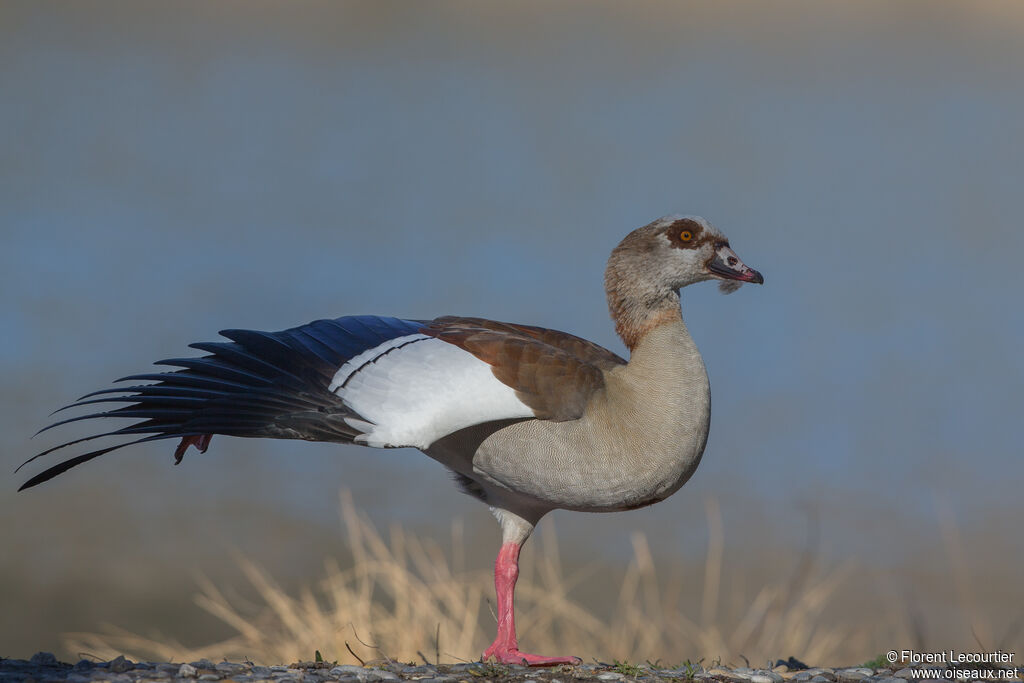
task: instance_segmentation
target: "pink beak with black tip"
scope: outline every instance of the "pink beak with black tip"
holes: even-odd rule
[[[719,244],[716,249],[715,255],[708,262],[706,266],[708,271],[718,277],[729,280],[759,284],[763,284],[764,280],[760,272],[747,266],[727,244]]]

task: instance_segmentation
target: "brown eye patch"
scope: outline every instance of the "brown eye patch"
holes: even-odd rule
[[[674,247],[679,248],[694,249],[702,243],[702,236],[703,228],[699,223],[691,219],[684,218],[673,222],[665,228],[666,234],[669,240]]]

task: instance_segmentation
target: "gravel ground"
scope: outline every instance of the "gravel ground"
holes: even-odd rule
[[[322,683],[327,681],[345,683],[382,683],[386,681],[416,681],[420,683],[567,683],[579,681],[658,683],[662,681],[695,681],[703,683],[905,683],[912,681],[946,681],[942,678],[927,678],[913,669],[852,667],[842,668],[807,667],[793,659],[769,669],[715,666],[707,668],[698,665],[669,668],[647,665],[611,664],[597,663],[547,668],[533,668],[475,663],[448,665],[408,665],[396,662],[368,663],[367,667],[318,662],[302,662],[284,666],[262,666],[246,663],[199,661],[187,663],[133,662],[122,657],[108,662],[81,661],[74,665],[60,662],[52,654],[40,652],[28,660],[0,659],[0,683],[78,683],[109,682],[113,683],[221,681],[243,683]],[[1023,669],[1010,670],[999,680],[1022,681],[1024,677]]]

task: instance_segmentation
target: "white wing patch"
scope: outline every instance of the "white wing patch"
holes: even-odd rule
[[[349,360],[335,374],[329,388],[366,421],[350,420],[352,426],[365,432],[355,440],[373,447],[410,446],[425,449],[438,439],[465,427],[494,420],[534,416],[533,411],[517,398],[513,389],[499,381],[493,374],[490,365],[452,344],[421,334],[415,334],[392,339]]]

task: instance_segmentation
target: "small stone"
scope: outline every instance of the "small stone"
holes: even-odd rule
[[[833,683],[829,679],[821,675],[817,675],[809,679],[810,683]]]
[[[42,652],[42,651],[33,655],[29,660],[31,664],[39,666],[51,666],[59,664],[57,658],[51,652]]]
[[[120,655],[110,662],[108,666],[109,670],[114,673],[123,673],[131,670],[135,668],[133,663],[122,655]]]
[[[779,678],[776,680],[769,676],[763,673],[756,673],[750,676],[751,683],[779,683],[783,680],[781,676],[775,675]]]
[[[132,678],[126,674],[108,674],[103,677],[102,680],[108,683],[133,683]],[[95,675],[92,679],[95,680]]]
[[[871,674],[859,669],[847,669],[843,670],[836,672],[837,679],[843,683],[852,683],[860,680],[870,675]]]
[[[331,669],[329,673],[331,676],[342,677],[354,677],[361,683],[378,683],[385,680],[393,681],[400,680],[400,677],[388,671],[376,670],[370,670],[363,667],[352,665],[340,665]]]
[[[366,669],[362,667],[354,665],[339,665],[330,670],[330,675],[354,675],[358,676],[366,673]]]
[[[614,681],[621,680],[625,678],[622,673],[612,672],[605,672],[597,676],[598,680],[608,681]]]
[[[879,679],[876,679],[876,683],[904,683],[903,679],[899,678],[891,677],[887,676]]]
[[[893,675],[894,677],[902,679],[910,679],[915,678],[915,673],[914,669],[908,667],[901,669],[894,674]]]
[[[215,664],[208,659],[204,658],[197,661],[191,662],[189,663],[197,669],[215,669]]]
[[[197,669],[193,664],[182,663],[178,670],[177,676],[183,678],[195,678],[197,675]]]
[[[65,680],[68,683],[90,683],[91,677],[76,673],[69,673]]]

